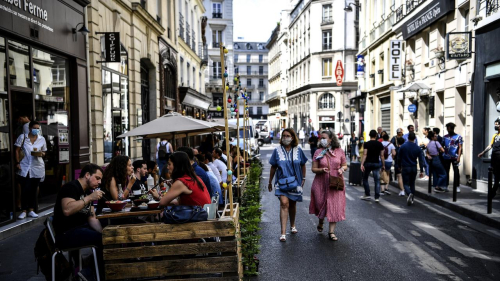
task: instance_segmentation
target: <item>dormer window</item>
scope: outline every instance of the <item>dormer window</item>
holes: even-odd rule
[[[248,43],[247,42],[246,47],[248,50],[254,49],[253,48],[250,43]]]
[[[234,49],[240,49],[239,44],[235,43],[234,45]]]
[[[264,48],[262,44],[260,42],[257,46],[258,50],[263,50]]]

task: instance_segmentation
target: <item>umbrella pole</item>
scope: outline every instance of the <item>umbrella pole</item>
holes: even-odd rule
[[[243,141],[244,155],[243,160],[244,158],[244,166],[243,169],[245,178],[246,176],[246,157],[247,153],[246,138],[246,99],[245,100],[243,103]],[[246,93],[246,87],[245,89],[245,95]],[[239,136],[239,133],[238,134]]]
[[[228,163],[227,167],[229,172],[231,170],[231,166],[230,147],[229,140],[228,117],[228,107],[226,87],[226,79],[225,75],[222,75],[223,98],[225,105],[224,108],[225,131],[226,141],[226,148]],[[229,192],[230,210],[230,216],[233,217],[233,202],[232,179],[232,175],[225,179],[228,181],[227,186]],[[225,66],[225,57],[224,48],[223,44],[220,44],[221,69],[226,73]]]
[[[239,121],[240,117],[239,119],[240,114],[239,107],[240,100],[239,99],[238,92],[237,92],[235,97],[236,101],[236,107],[238,110],[236,118],[237,118],[237,155],[238,167],[237,172],[238,192],[238,198],[241,198],[241,193],[240,174],[241,167],[240,156],[240,149],[239,144],[240,146]]]

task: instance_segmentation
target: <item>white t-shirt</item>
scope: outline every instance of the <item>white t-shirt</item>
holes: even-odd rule
[[[392,151],[396,149],[395,148],[393,144],[389,141],[383,141],[382,144],[385,149],[386,145],[388,150],[388,156],[386,160],[385,158],[385,162],[392,162],[393,160],[392,155]]]
[[[227,167],[221,160],[217,159],[216,158],[213,162],[213,163],[216,168],[218,173],[219,172],[220,173],[222,182],[226,182],[227,180]]]
[[[20,163],[20,170],[16,173],[23,177],[27,177],[28,173],[30,178],[44,178],[45,174],[45,169],[44,160],[40,157],[36,157],[31,155],[31,153],[35,147],[37,151],[41,151],[43,152],[47,151],[46,141],[43,136],[39,135],[33,144],[31,142],[28,135],[21,134],[17,139],[14,145],[21,148],[24,152],[25,156]],[[24,141],[23,145],[23,138],[27,138]]]
[[[156,159],[158,159],[158,153],[160,146],[160,144],[165,145],[163,144],[167,143],[166,147],[166,151],[167,153],[171,153],[170,148],[170,143],[167,142],[169,141],[160,141],[159,143],[158,141],[156,152]]]

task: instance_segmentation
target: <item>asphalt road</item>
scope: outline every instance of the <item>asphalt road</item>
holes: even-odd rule
[[[296,223],[299,233],[294,235],[287,233],[287,242],[280,242],[279,202],[273,193],[267,191],[270,166],[268,161],[274,147],[267,145],[261,149],[261,159],[264,164],[262,185],[262,204],[264,212],[261,225],[261,236],[260,270],[259,280],[428,280],[500,280],[500,231],[488,227],[416,197],[414,206],[406,206],[406,198],[397,196],[396,189],[391,187],[392,195],[381,197],[380,203],[363,201],[359,199],[363,194],[362,186],[346,186],[346,221],[337,224],[336,234],[339,240],[335,242],[327,239],[328,226],[325,220],[324,233],[318,233],[316,229],[318,219],[313,215],[309,215],[310,187],[315,175],[310,171],[311,162],[307,163],[307,178],[304,190],[304,201],[297,204],[297,218]],[[310,156],[309,149],[305,155]]]

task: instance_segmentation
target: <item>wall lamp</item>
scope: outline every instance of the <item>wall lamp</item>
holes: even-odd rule
[[[356,7],[360,9],[358,10],[361,11],[361,4],[356,4],[352,2],[348,4],[344,9],[345,12],[352,12],[353,10],[351,6],[351,5]]]
[[[91,32],[87,29],[87,28],[85,24],[83,22],[78,24],[77,25],[76,27],[72,29],[73,36],[73,40],[76,41],[77,41],[77,32],[79,32],[83,35],[85,36]],[[79,25],[83,25],[82,26],[79,30],[78,27]]]

